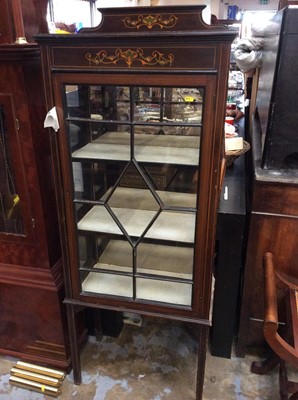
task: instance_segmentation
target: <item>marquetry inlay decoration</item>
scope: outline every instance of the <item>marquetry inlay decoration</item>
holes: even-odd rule
[[[117,49],[114,54],[108,54],[107,50],[102,50],[96,53],[94,56],[90,53],[86,53],[86,58],[89,62],[89,65],[116,65],[120,62],[123,61],[127,64],[129,68],[134,64],[138,63],[142,66],[151,66],[158,65],[163,66],[167,65],[171,66],[174,59],[174,55],[172,54],[165,55],[159,51],[155,50],[150,55],[144,56],[144,49],[138,48],[134,50],[130,49],[122,50],[124,49]]]
[[[144,26],[151,30],[154,26],[159,26],[161,29],[166,28],[166,29],[173,28],[176,24],[178,20],[178,18],[174,15],[172,15],[166,18],[165,17],[163,18],[160,14],[154,15],[149,14],[151,15],[145,15],[147,16],[140,15],[135,19],[134,19],[130,17],[126,17],[123,21],[126,28],[135,29],[140,29],[141,26]]]

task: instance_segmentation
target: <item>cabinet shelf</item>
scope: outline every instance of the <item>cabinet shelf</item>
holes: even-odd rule
[[[190,305],[190,299],[192,287],[193,249],[185,247],[175,247],[145,243],[139,245],[137,250],[139,267],[136,272],[137,280],[137,298],[145,300],[152,300],[169,303],[175,302],[175,304]],[[82,291],[106,295],[116,295],[122,297],[133,298],[132,265],[132,249],[128,242],[116,240],[111,240],[97,262],[94,266],[95,272],[89,272],[82,284]],[[157,276],[168,277],[168,281],[160,281]],[[112,273],[101,272],[101,270],[109,271]],[[112,274],[116,271],[123,274]],[[186,280],[178,282],[174,279]]]
[[[116,125],[142,126],[143,127],[149,126],[156,127],[154,126],[175,127],[201,127],[201,117],[188,117],[187,120],[179,119],[169,119],[165,117],[161,119],[155,116],[155,115],[149,118],[135,121],[118,119],[103,119],[101,114],[94,114],[88,118],[81,117],[69,116],[64,120],[71,123],[90,123],[98,125],[110,124],[112,123]],[[149,114],[147,112],[147,117]]]
[[[184,212],[162,211],[144,237],[150,239],[175,241],[179,242],[190,243],[194,243],[195,219],[195,212],[188,213]],[[116,235],[122,235],[122,232],[107,210],[104,206],[99,205],[93,207],[78,223],[78,229],[84,231],[111,234]],[[131,209],[123,207],[124,208],[112,208],[112,210],[122,224],[129,235],[133,237],[138,237],[142,235],[144,231],[156,214],[155,211]]]
[[[185,243],[193,243],[194,239],[195,221],[196,214],[193,210],[196,202],[196,194],[157,191],[157,194],[167,207],[176,207],[177,210],[166,210],[162,211],[144,237],[150,239],[174,241]],[[108,203],[115,215],[122,224],[129,235],[133,237],[137,237],[141,236],[146,228],[156,215],[159,209],[159,205],[149,190],[143,189],[126,188],[118,187],[108,201]],[[91,209],[78,223],[78,229],[84,231],[111,234],[116,235],[122,235],[122,231],[106,209],[104,205],[95,205]],[[108,191],[103,200],[111,193]],[[122,206],[128,204],[130,208]],[[185,210],[178,210],[178,207]]]
[[[192,280],[193,260],[193,249],[189,247],[176,247],[159,244],[142,243],[137,246],[137,254],[139,267],[135,270],[137,274],[157,275],[180,279],[188,280]],[[104,269],[112,271],[116,271],[126,273],[132,273],[132,247],[127,241],[117,240],[110,240],[108,244],[96,264],[92,267],[99,270]]]
[[[184,306],[190,306],[191,304],[192,285],[190,284],[155,280],[139,278],[138,281],[138,286],[136,300],[142,300],[153,301],[163,303],[174,304]],[[82,284],[82,289],[84,292],[97,293],[119,297],[133,298],[133,290],[132,288],[133,282],[131,278],[126,276],[106,274],[91,272]]]
[[[149,189],[139,189],[128,187],[118,187],[110,198],[108,202],[111,207],[119,207],[121,208],[123,204],[129,204],[131,208],[147,210],[157,211],[157,202],[154,198]],[[157,190],[156,194],[165,207],[175,207],[180,209],[181,212],[184,208],[195,211],[196,207],[196,194],[189,193],[171,192]],[[111,188],[106,193],[100,200],[106,201],[106,200],[110,194]]]
[[[199,162],[199,154],[200,136],[172,136],[170,141],[168,135],[158,135],[138,134],[135,138],[134,155],[137,160],[141,162],[183,165],[198,166]],[[131,160],[130,139],[130,134],[126,132],[110,132],[72,153],[72,158],[75,160],[81,159],[102,160],[127,161]]]

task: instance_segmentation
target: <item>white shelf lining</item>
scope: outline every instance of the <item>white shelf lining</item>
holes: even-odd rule
[[[193,262],[193,256],[194,252],[193,248],[187,247],[170,246],[157,244],[145,243],[140,243],[137,247],[136,251],[137,273],[150,274],[192,280]],[[97,262],[94,266],[95,269],[106,269],[112,271],[117,271],[123,273],[132,273],[133,269],[132,265],[133,259],[133,250],[131,246],[127,241],[119,240],[111,240],[108,244]]]
[[[140,237],[145,229],[155,216],[160,207],[148,189],[139,189],[118,187],[109,200],[108,203],[130,236]],[[157,219],[144,237],[152,239],[171,240],[180,242],[193,243],[194,239],[195,223],[195,212],[162,211]],[[118,226],[104,206],[99,205],[94,207],[78,222],[78,229],[86,231],[99,232],[110,234],[123,235]],[[171,206],[190,208],[195,208],[196,202],[196,195],[185,193],[156,191],[166,205]],[[128,204],[130,208],[122,207]],[[107,196],[107,192],[102,199]]]
[[[112,207],[120,207],[124,204],[129,204],[130,209],[131,208],[156,211],[159,209],[159,205],[153,196],[149,189],[140,189],[125,187],[117,187],[107,203]],[[163,191],[157,190],[156,193],[160,198],[163,203],[167,206],[176,207],[191,208],[196,209],[196,194],[190,193]],[[100,200],[105,200],[110,193],[111,189],[109,189],[106,193]]]
[[[140,146],[151,146],[183,148],[194,148],[198,149],[200,146],[200,136],[196,135],[158,135],[152,134],[148,133],[139,133],[134,135],[134,144]],[[125,145],[130,145],[131,135],[129,132],[110,131],[111,132],[107,132],[95,140],[94,139],[94,143],[118,144]],[[151,129],[148,125],[145,129]]]
[[[199,162],[199,149],[200,137],[157,135],[152,135],[140,134],[135,137],[134,155],[136,160],[140,162],[198,166]],[[128,132],[109,132],[94,141],[75,151],[72,155],[73,159],[83,159],[107,160],[128,161],[131,159],[130,144],[130,138]]]
[[[156,220],[146,234],[144,238],[175,241],[185,243],[194,243],[195,225],[195,213],[178,212],[168,211],[162,211]],[[78,230],[119,235],[122,235],[122,232],[105,207],[100,205],[95,205],[78,223]],[[112,208],[112,210],[124,227],[130,236],[137,237],[141,236],[146,228],[157,213],[154,211],[124,208]]]
[[[148,279],[138,278],[136,282],[137,295],[137,299],[157,302],[161,302],[175,305],[186,306],[191,306],[192,290],[192,284],[163,281]],[[125,297],[131,299],[133,295],[133,281],[131,277],[91,272],[82,283],[82,290],[86,292],[98,294],[118,296]]]

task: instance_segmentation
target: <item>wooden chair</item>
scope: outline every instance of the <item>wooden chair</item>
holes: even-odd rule
[[[253,362],[251,366],[251,372],[258,374],[266,374],[276,366],[279,365],[279,391],[281,400],[298,400],[298,383],[287,380],[286,362],[294,368],[298,368],[298,281],[292,278],[283,273],[279,273],[274,267],[274,258],[272,253],[266,253],[263,259],[263,263],[265,274],[265,314],[263,331],[266,340],[273,353],[263,362]],[[286,321],[284,326],[280,329],[278,318],[277,281],[276,277],[281,281],[285,288]]]

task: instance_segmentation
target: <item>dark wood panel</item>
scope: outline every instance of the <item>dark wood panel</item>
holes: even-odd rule
[[[10,354],[24,359],[37,361],[58,367],[68,368],[70,363],[70,354],[67,342],[67,324],[65,307],[62,302],[64,295],[62,265],[61,261],[53,267],[52,272],[34,268],[25,268],[21,265],[17,266],[0,264],[0,313],[1,317],[0,332],[0,353],[5,354]],[[46,343],[48,348],[46,352],[42,343]]]
[[[69,357],[69,348],[66,349],[66,336],[63,334],[66,329],[66,317],[64,309],[61,306],[61,301],[55,292],[36,287],[34,289],[20,285],[7,285],[0,284],[0,311],[1,315],[0,334],[0,352],[6,354],[17,354],[27,360],[38,360],[43,363],[67,368],[70,362]],[[43,351],[32,352],[33,347],[41,347],[40,342],[48,343],[48,349],[53,349],[52,353]]]
[[[268,213],[288,215],[294,216],[298,217],[298,206],[297,185],[293,184],[285,184],[278,182],[267,182],[269,183],[256,181],[254,189],[253,201],[254,207],[254,211],[261,213]]]
[[[13,27],[11,22],[10,5],[10,1],[8,0],[2,0],[1,3],[0,24],[0,44],[2,44],[13,43],[14,39],[13,32]]]
[[[187,68],[188,69],[214,70],[216,68],[217,54],[217,50],[215,46],[179,46],[172,44],[164,46],[157,42],[155,46],[144,45],[141,47],[126,46],[125,41],[122,46],[113,46],[109,44],[100,43],[95,46],[74,47],[71,50],[67,47],[59,46],[52,48],[53,68],[66,68],[70,66],[71,69],[83,68],[87,70],[98,69],[115,69],[115,68],[128,70],[143,69],[147,69],[170,70]]]
[[[28,43],[34,43],[33,36],[40,33],[48,33],[48,27],[46,18],[47,14],[48,0],[21,0],[23,18],[25,34],[26,39]]]
[[[187,9],[177,6],[159,6],[157,10],[150,7],[143,7],[140,9],[136,9],[118,8],[115,12],[115,9],[99,9],[103,14],[103,19],[100,26],[92,29],[83,29],[81,33],[90,32],[100,32],[104,26],[104,32],[133,32],[156,31],[161,33],[167,31],[180,31],[178,30],[188,31],[200,29],[205,30],[209,28],[203,21],[201,13],[205,6],[191,6]]]

